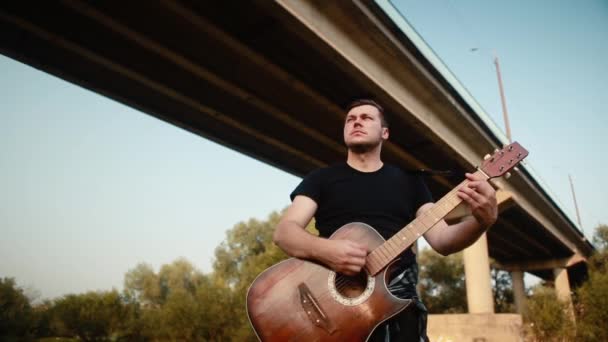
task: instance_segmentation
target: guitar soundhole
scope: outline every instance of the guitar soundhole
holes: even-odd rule
[[[348,276],[330,271],[328,278],[328,289],[333,299],[344,305],[351,306],[358,305],[366,301],[370,297],[374,290],[375,286],[375,278],[370,276],[366,272],[362,272],[354,276]]]
[[[344,297],[349,298],[355,298],[359,296],[366,290],[367,284],[367,275],[364,271],[358,274],[353,276],[349,276],[341,274],[336,274],[335,285],[336,290]]]

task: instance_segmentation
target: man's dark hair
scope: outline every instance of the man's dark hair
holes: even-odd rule
[[[383,127],[384,127],[388,128],[389,126],[384,110],[384,109],[380,104],[373,100],[368,98],[359,98],[361,99],[356,99],[350,102],[346,108],[347,113],[352,109],[359,106],[366,105],[370,105],[378,109],[380,115],[382,128]]]

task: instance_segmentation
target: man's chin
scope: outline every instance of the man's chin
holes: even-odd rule
[[[369,143],[349,143],[351,144],[347,144],[347,148],[351,151],[358,154],[366,153],[371,151],[375,149],[379,144]]]

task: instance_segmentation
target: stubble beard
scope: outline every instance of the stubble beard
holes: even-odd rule
[[[380,141],[376,141],[374,142],[365,142],[347,143],[347,148],[351,151],[356,154],[364,154],[372,151],[379,146],[381,142]]]

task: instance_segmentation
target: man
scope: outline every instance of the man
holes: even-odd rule
[[[309,174],[291,194],[292,202],[277,226],[274,235],[274,242],[288,254],[294,257],[317,260],[339,273],[350,275],[359,273],[364,265],[369,251],[366,246],[347,240],[332,240],[326,239],[336,230],[349,222],[364,222],[375,228],[386,240],[433,205],[429,191],[419,176],[404,172],[395,166],[384,164],[381,159],[382,143],[389,138],[389,131],[383,108],[373,100],[361,99],[353,102],[348,106],[343,133],[348,152],[346,162],[316,170]],[[432,248],[441,254],[446,255],[462,250],[470,245],[497,220],[497,204],[494,188],[487,182],[467,173],[469,184],[458,191],[458,196],[469,206],[472,215],[450,226],[443,219],[423,235]],[[400,264],[400,274],[389,283],[389,288],[395,296],[415,299],[415,308],[407,309],[376,329],[370,339],[376,341],[426,341],[426,310],[418,299],[415,288],[417,280],[417,267],[414,253],[411,248],[402,254]],[[304,229],[314,216],[320,237],[310,234]]]

